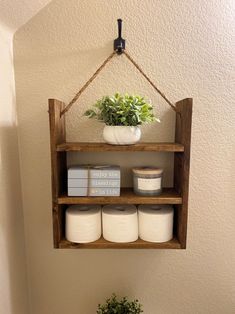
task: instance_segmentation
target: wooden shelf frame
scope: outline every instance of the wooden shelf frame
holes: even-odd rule
[[[190,158],[191,134],[192,112],[192,98],[187,98],[176,103],[177,112],[176,115],[175,138],[175,143],[140,143],[133,145],[124,145],[116,146],[103,143],[70,143],[66,142],[65,115],[61,116],[61,112],[65,107],[64,103],[55,99],[49,99],[50,140],[51,151],[52,199],[53,233],[55,248],[68,248],[73,249],[88,248],[95,248],[99,249],[114,248],[143,249],[141,248],[156,249],[186,249],[188,205]],[[164,189],[162,195],[155,197],[146,197],[135,195],[131,189],[123,188],[120,197],[69,197],[63,192],[67,190],[67,166],[66,161],[68,152],[113,152],[111,151],[128,152],[163,152],[174,153],[174,187],[169,189]],[[92,243],[86,244],[76,244],[65,240],[65,211],[67,206],[71,204],[95,204],[101,204],[127,203],[132,204],[173,204],[175,210],[174,219],[174,237],[171,241],[163,243],[153,243],[144,241],[140,239],[132,243],[112,243],[107,241],[102,238]]]

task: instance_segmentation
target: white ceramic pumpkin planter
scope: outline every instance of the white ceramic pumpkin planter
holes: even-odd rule
[[[131,145],[136,143],[140,140],[141,136],[141,132],[139,125],[150,122],[159,121],[153,114],[153,106],[142,97],[128,94],[122,95],[118,93],[112,96],[105,96],[94,104],[94,109],[89,109],[83,114],[89,118],[94,118],[101,122],[105,122],[105,126],[103,130],[103,137],[106,143],[114,145]]]
[[[106,143],[107,143],[115,145],[129,145],[137,143],[140,140],[141,136],[141,131],[139,127],[137,126],[111,126],[105,125],[104,129],[103,130],[103,137]]]

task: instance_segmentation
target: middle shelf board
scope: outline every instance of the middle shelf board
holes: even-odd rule
[[[162,194],[158,196],[143,196],[135,194],[132,188],[121,188],[121,196],[91,197],[87,196],[83,197],[77,196],[68,196],[65,194],[58,197],[58,204],[69,204],[67,205],[74,204],[182,204],[182,197],[176,192],[174,188],[164,188]]]
[[[69,151],[86,152],[103,152],[122,151],[126,152],[130,151],[151,152],[149,151],[162,152],[184,152],[184,145],[177,143],[168,143],[162,142],[156,143],[152,142],[146,143],[143,142],[132,145],[112,145],[104,143],[80,142],[65,142],[67,143],[62,143],[57,145],[57,152]]]

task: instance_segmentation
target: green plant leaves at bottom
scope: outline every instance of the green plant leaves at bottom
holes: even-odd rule
[[[97,314],[138,314],[143,313],[142,306],[139,302],[138,300],[129,301],[126,297],[121,298],[123,299],[118,300],[116,295],[114,294],[110,297],[112,298],[107,299],[105,304],[101,305],[99,303],[98,307]]]

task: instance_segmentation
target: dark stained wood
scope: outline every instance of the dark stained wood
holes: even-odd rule
[[[167,188],[163,189],[163,193],[158,196],[141,196],[134,193],[132,188],[121,188],[121,196],[109,197],[73,197],[65,195],[58,196],[58,204],[115,204],[181,204],[182,200],[181,196],[172,188]]]
[[[119,146],[102,143],[66,143],[65,128],[65,115],[61,117],[61,112],[65,106],[61,101],[50,99],[49,102],[50,127],[51,155],[52,181],[52,202],[53,222],[54,244],[54,248],[129,248],[139,249],[143,248],[156,249],[186,249],[186,244],[188,205],[190,154],[191,128],[192,118],[192,99],[185,99],[176,103],[177,112],[176,117],[175,143],[140,143],[133,145],[123,145]],[[67,178],[66,155],[66,151],[95,152],[104,152],[115,151],[132,152],[137,151],[174,152],[174,188],[164,189],[160,196],[152,197],[136,196],[131,188],[121,188],[121,197],[69,197],[62,193],[67,190]],[[107,241],[102,238],[95,242],[87,244],[75,244],[65,240],[65,210],[67,205],[74,204],[113,204],[117,203],[122,204],[173,204],[175,208],[174,229],[175,238],[169,242],[163,243],[152,243],[141,240],[131,243],[112,243]]]
[[[168,152],[183,152],[185,147],[181,144],[175,143],[138,143],[134,145],[112,145],[104,143],[94,143],[82,142],[78,143],[72,142],[67,142],[69,143],[64,143],[57,145],[57,150],[58,152],[69,151],[90,152],[90,151],[95,152],[121,151],[145,151]]]
[[[139,239],[137,241],[128,243],[114,243],[107,241],[102,237],[100,239],[94,242],[85,244],[78,244],[70,242],[65,239],[62,240],[59,244],[59,248],[82,249],[180,249],[181,247],[179,241],[175,238],[167,242],[161,243],[157,243],[147,242],[143,240]]]
[[[188,210],[189,183],[190,161],[191,130],[192,120],[192,98],[187,98],[176,103],[176,108],[180,114],[176,114],[176,120],[175,141],[184,145],[184,154],[175,153],[174,160],[174,186],[177,191],[182,197],[182,204],[175,206],[176,222],[176,228],[177,236],[181,245],[181,248],[185,249],[186,247],[187,224]]]
[[[52,193],[52,205],[53,219],[54,241],[54,247],[58,247],[62,236],[62,228],[63,228],[61,220],[61,206],[58,206],[57,202],[57,198],[66,187],[66,175],[67,171],[66,166],[66,154],[65,152],[58,154],[56,150],[57,145],[61,143],[66,141],[65,132],[65,121],[64,117],[60,117],[61,110],[64,108],[64,104],[60,101],[52,99],[49,99],[49,111],[50,133],[51,161],[51,171]]]
[[[59,248],[59,243],[63,237],[65,233],[65,220],[64,218],[65,214],[65,210],[66,206],[53,203],[53,208],[52,214],[53,220],[53,234],[54,244],[54,248]]]

